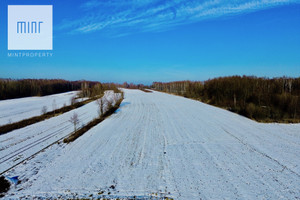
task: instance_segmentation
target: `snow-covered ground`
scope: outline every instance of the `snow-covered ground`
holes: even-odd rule
[[[38,152],[42,149],[55,142],[61,138],[63,138],[72,133],[74,129],[73,124],[69,121],[74,112],[78,114],[79,122],[78,127],[81,127],[91,121],[98,116],[98,106],[94,101],[79,108],[70,111],[56,117],[51,118],[31,125],[20,129],[15,130],[6,134],[0,136],[0,173],[8,169],[21,161]],[[106,91],[104,97],[111,100],[113,93],[112,91]]]
[[[6,100],[0,100],[0,126],[10,123],[16,122],[32,117],[41,115],[43,106],[47,106],[47,112],[53,110],[53,108],[57,109],[63,107],[65,103],[65,105],[70,105],[72,97],[77,95],[78,91],[69,92],[52,95],[40,97],[30,97],[14,99]],[[78,99],[79,102],[83,99]]]
[[[118,112],[96,126],[72,143],[68,144],[57,144],[46,150],[25,163],[4,174],[8,176],[20,176],[22,183],[11,189],[5,198],[34,197],[60,197],[64,198],[83,197],[89,198],[104,195],[108,197],[133,197],[166,196],[178,199],[300,199],[300,124],[261,124],[227,111],[192,100],[159,92],[147,93],[137,90],[125,90],[125,98]],[[62,127],[58,122],[54,122],[58,127]]]

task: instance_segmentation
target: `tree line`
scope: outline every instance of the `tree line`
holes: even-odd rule
[[[102,83],[94,81],[70,81],[59,79],[22,79],[18,80],[12,79],[0,79],[0,100],[19,98],[25,97],[36,96],[42,96],[60,93],[66,92],[70,91],[81,90],[80,97],[92,97],[103,94],[105,90],[114,90],[115,93],[120,92],[117,85],[113,83]]]
[[[0,79],[0,100],[17,98],[35,96],[42,96],[71,91],[77,90],[81,89],[81,85],[82,81],[69,81],[58,79],[23,79],[19,80],[11,79]],[[90,84],[95,84],[94,82],[90,82]]]
[[[128,89],[142,89],[149,88],[143,84],[137,84],[124,82],[124,83],[119,85],[120,87]]]
[[[276,78],[260,78],[252,76],[233,76],[229,77],[224,77],[216,78],[201,82],[202,81],[181,81],[165,83],[159,82],[154,82],[151,87],[156,90],[175,94],[199,100],[209,104],[225,108],[229,110],[259,121],[273,121],[296,122],[300,122],[300,78],[290,78],[286,77]]]
[[[81,84],[81,92],[79,93],[79,97],[89,97],[87,98],[93,97],[102,96],[106,90],[113,90],[115,94],[116,93],[120,93],[122,92],[118,89],[119,85],[118,84],[110,83],[103,83],[97,82],[92,84],[89,82],[84,82],[82,83]]]

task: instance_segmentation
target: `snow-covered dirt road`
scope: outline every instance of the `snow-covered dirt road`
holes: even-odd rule
[[[125,90],[125,99],[116,113],[86,133],[74,142],[68,145],[62,144],[53,146],[22,165],[5,174],[9,176],[20,176],[22,183],[11,189],[6,197],[14,198],[27,196],[56,197],[96,197],[101,194],[107,197],[153,196],[158,195],[166,196],[178,199],[300,199],[300,124],[289,125],[273,124],[261,124],[227,111],[192,100],[159,92],[147,93],[137,90]]]

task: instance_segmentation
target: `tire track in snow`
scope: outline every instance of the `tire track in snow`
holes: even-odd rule
[[[79,118],[82,123],[87,123],[92,116],[85,108],[96,107],[96,103],[94,106],[92,101],[91,103],[77,109],[68,112],[53,118],[48,119],[38,123],[11,132],[10,135],[6,134],[1,137],[6,138],[4,137],[14,138],[18,142],[14,142],[7,145],[9,148],[2,147],[0,153],[5,155],[0,158],[0,165],[2,173],[13,166],[17,165],[14,163],[21,163],[34,155],[50,143],[58,137],[59,137],[59,140],[69,135],[72,132],[67,132],[73,125],[68,122],[69,117],[65,120],[66,116],[70,116],[74,112],[79,112]],[[49,127],[36,134],[32,134],[41,128],[45,125]],[[21,138],[16,137],[16,132],[20,134]],[[61,119],[64,121],[58,124],[59,120],[56,119]],[[60,137],[61,134],[66,134],[62,137]],[[63,125],[69,123],[68,125],[61,127]],[[54,120],[56,123],[51,124]],[[10,141],[5,139],[7,143]],[[22,138],[23,134],[26,137]],[[54,129],[54,131],[51,130]]]
[[[56,127],[60,127],[65,124],[69,124],[66,126],[62,127],[62,128],[51,133],[43,137],[38,139],[37,141],[38,141],[43,138],[53,134],[58,133],[63,130],[65,130],[70,127],[70,123],[69,121],[65,121],[59,124],[56,124],[52,126],[47,129],[42,131],[36,135],[29,135],[29,137],[27,137],[14,143],[9,144],[6,146],[2,148],[1,148],[0,152],[4,150],[9,147],[11,148],[12,147],[19,144],[32,138],[34,138],[39,135],[44,134],[53,129]],[[79,118],[83,118],[81,117],[86,116],[87,112],[86,112],[81,115],[79,115]],[[32,130],[31,129],[27,127],[26,129],[30,129],[28,131],[24,131],[24,134],[28,133]],[[87,119],[89,117],[84,117],[84,119]],[[20,150],[18,149],[19,150],[14,150],[16,151]],[[1,157],[0,160],[2,159]],[[12,136],[11,138],[13,138]],[[21,147],[20,149],[22,149]]]
[[[257,149],[246,143],[245,142],[234,135],[230,133],[230,132],[223,128],[224,131],[229,135],[237,140],[244,145],[249,149],[250,149],[255,152],[271,160],[277,164],[282,167],[282,170],[286,170],[285,169],[292,173],[296,175],[300,178],[300,175],[296,172],[289,168],[285,165],[281,163],[277,160],[262,152]]]
[[[37,140],[34,142],[24,146],[16,151],[18,153],[14,153],[13,155],[8,154],[0,159],[1,160],[8,156],[11,156],[2,161],[0,161],[0,164],[3,164],[10,161],[17,162],[16,164],[12,164],[12,166],[0,173],[1,174],[2,174],[8,170],[22,163],[28,159],[32,157],[38,153],[44,150],[53,144],[63,139],[69,135],[69,134],[65,136],[61,137],[48,145],[48,143],[45,143],[46,146],[44,146],[37,150],[31,153],[24,158],[22,153],[32,149],[38,145],[60,134],[62,132],[60,131],[66,130],[72,126],[73,125],[69,125],[57,131],[50,135],[48,135],[42,138]],[[18,159],[22,158],[22,160],[21,161]]]

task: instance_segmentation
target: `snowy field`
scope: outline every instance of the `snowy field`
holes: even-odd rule
[[[63,107],[65,103],[65,105],[70,105],[71,101],[70,101],[72,97],[77,95],[77,91],[68,92],[52,95],[40,97],[30,97],[14,99],[6,100],[0,100],[0,126],[9,123],[17,122],[22,120],[41,115],[41,113],[43,106],[47,106],[47,112],[52,111],[54,107],[56,109]],[[79,102],[82,99],[78,99]]]
[[[118,112],[90,130],[74,142],[69,144],[56,144],[29,160],[6,173],[7,176],[19,176],[22,183],[12,188],[5,198],[34,197],[55,198],[94,197],[123,198],[136,196],[147,199],[151,196],[167,196],[176,199],[190,200],[201,199],[300,199],[300,124],[289,125],[285,124],[261,124],[227,111],[192,100],[159,92],[147,93],[137,90],[125,90],[125,98]],[[52,125],[63,129],[62,120],[53,119]],[[87,116],[96,114],[92,108],[85,110]],[[20,132],[17,138],[11,133],[12,140],[19,140]],[[25,137],[30,133],[24,132]],[[0,137],[2,146],[3,137]]]
[[[51,118],[31,125],[20,129],[18,129],[3,135],[0,135],[0,173],[8,169],[16,164],[41,150],[56,141],[72,133],[74,129],[73,124],[69,121],[74,112],[77,113],[80,123],[79,121],[78,127],[81,127],[91,121],[98,116],[98,106],[94,101],[83,106],[65,113],[56,117]],[[106,91],[104,97],[111,100],[113,93],[112,91]]]

